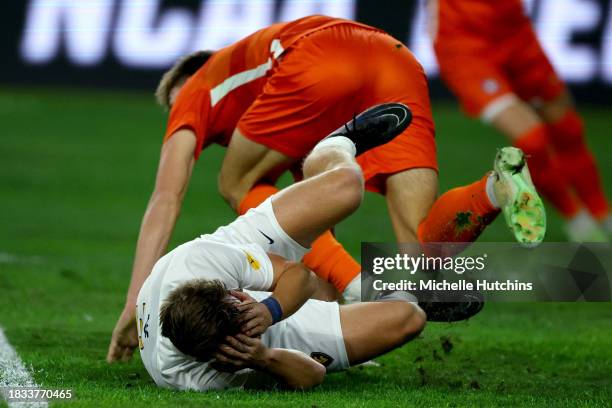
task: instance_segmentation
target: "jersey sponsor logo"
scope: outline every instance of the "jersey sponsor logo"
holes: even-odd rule
[[[332,364],[334,360],[332,357],[325,353],[321,352],[312,352],[309,356],[319,363],[327,367]]]
[[[145,339],[149,337],[149,331],[148,333],[150,314],[147,314],[146,321],[143,321],[142,315],[143,317],[145,314],[146,303],[144,301],[142,304],[142,312],[140,315],[141,317],[137,317],[138,332],[138,336],[139,346],[140,350],[144,349],[144,345],[143,336]],[[137,316],[138,316],[138,304],[137,307]]]
[[[269,242],[270,245],[274,244],[274,240],[269,236],[267,234],[260,230],[258,230]]]
[[[246,252],[245,252],[247,259],[249,263],[253,269],[258,270],[260,269],[260,264],[250,253]]]

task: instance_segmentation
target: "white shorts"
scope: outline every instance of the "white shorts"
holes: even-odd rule
[[[346,369],[350,366],[343,337],[340,318],[340,305],[336,302],[328,302],[310,299],[296,312],[288,318],[268,328],[262,336],[262,340],[267,347],[298,350],[308,355],[325,366],[328,372]],[[265,292],[245,291],[259,301],[267,297],[271,294]]]
[[[219,228],[212,234],[208,234],[201,237],[216,240],[227,243],[234,244],[244,244],[255,243],[262,247],[264,251],[276,254],[292,261],[300,261],[302,258],[310,249],[302,246],[294,240],[282,229],[275,216],[272,204],[272,197],[268,197],[265,201],[255,208],[251,209],[246,213],[228,225]]]

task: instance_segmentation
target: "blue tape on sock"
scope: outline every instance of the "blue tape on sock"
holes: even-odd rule
[[[271,296],[261,301],[261,303],[265,305],[267,307],[271,314],[273,322],[272,324],[276,323],[282,319],[282,315],[283,313],[280,304],[274,297]]]

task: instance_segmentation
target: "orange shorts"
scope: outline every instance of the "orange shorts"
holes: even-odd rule
[[[480,116],[487,121],[495,112],[494,105],[506,95],[514,94],[526,102],[547,101],[557,98],[564,91],[564,84],[559,78],[540,45],[531,25],[526,23],[511,36],[493,40],[487,38],[461,34],[438,34],[434,47],[440,69],[441,77],[460,101],[464,110],[471,116]]]
[[[317,31],[295,42],[283,55],[273,70],[262,92],[241,118],[237,127],[247,138],[294,158],[304,158],[318,141],[370,106],[387,102],[401,102],[410,107],[414,118],[408,129],[391,142],[367,152],[357,158],[358,163],[363,167],[367,190],[384,193],[386,176],[413,168],[437,168],[434,126],[431,111],[426,77],[422,68],[408,49],[392,37],[377,30],[346,24],[341,24]]]

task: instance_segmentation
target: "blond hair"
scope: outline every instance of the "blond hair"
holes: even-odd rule
[[[170,93],[174,87],[196,72],[201,66],[203,66],[213,53],[212,51],[197,51],[195,52],[181,57],[162,77],[155,93],[156,101],[162,106],[168,109],[170,108]]]

